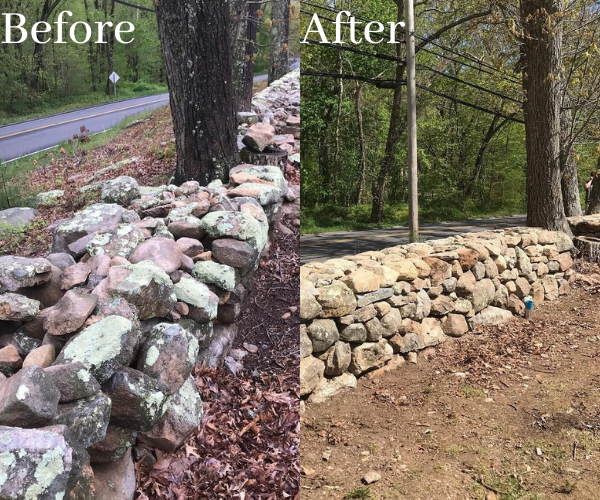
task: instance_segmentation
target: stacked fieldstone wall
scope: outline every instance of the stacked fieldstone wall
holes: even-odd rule
[[[569,279],[573,273],[572,240],[564,233],[528,228],[518,228],[513,230],[472,233],[445,239],[399,246],[326,261],[306,264],[301,269],[301,395],[311,402],[320,402],[345,387],[356,387],[357,377],[390,363],[396,364],[414,356],[416,352],[441,343],[448,337],[459,337],[482,326],[494,325],[525,313],[525,300],[532,299],[535,305],[556,299],[570,290]]]
[[[93,204],[66,220],[54,223],[52,248],[47,258],[0,257],[0,498],[23,499],[132,499],[135,491],[135,474],[132,449],[141,461],[150,447],[172,452],[184,443],[200,424],[204,407],[191,373],[196,363],[214,367],[236,361],[227,357],[237,333],[237,321],[255,270],[269,248],[270,228],[275,227],[282,204],[297,199],[278,166],[241,165],[231,170],[229,184],[216,181],[204,187],[192,180],[179,186],[142,187],[133,178],[122,176],[97,186],[101,203]],[[279,116],[298,116],[299,106],[289,103]],[[30,210],[12,211],[0,220],[29,217]]]

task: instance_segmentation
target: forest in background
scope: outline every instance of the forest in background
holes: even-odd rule
[[[115,43],[114,32],[106,34],[109,43],[102,45],[92,43],[79,45],[74,43],[37,45],[29,38],[25,43],[13,45],[3,44],[0,50],[0,125],[31,117],[97,104],[113,100],[113,88],[107,77],[115,70],[121,78],[117,86],[119,99],[168,92],[153,0],[136,0],[128,3],[142,7],[137,8],[110,0],[2,0],[2,12],[17,12],[26,16],[28,29],[37,21],[54,22],[59,12],[66,10],[73,12],[73,17],[68,19],[71,23],[80,20],[90,23],[132,21],[135,25],[135,41],[129,45]],[[255,57],[255,75],[268,72],[271,23],[271,4],[267,2],[255,6],[259,13]],[[289,44],[292,56],[298,53],[297,25],[293,25],[294,42]],[[83,39],[83,27],[78,35]]]
[[[461,0],[451,1],[427,0],[416,2],[417,88],[419,175],[419,202],[422,222],[526,212],[526,154],[522,107],[522,73],[518,32],[518,5],[509,0],[492,2]],[[398,70],[394,61],[315,44],[302,46],[302,88],[303,140],[312,146],[304,149],[302,161],[303,233],[405,224],[407,215],[406,128],[405,89],[393,90],[392,83],[405,78],[403,66]],[[600,139],[598,104],[600,96],[600,54],[596,45],[600,28],[600,11],[593,0],[573,0],[564,11],[564,85],[561,138],[564,160],[564,178],[578,176],[580,188],[598,162]],[[349,10],[361,20],[396,21],[403,19],[403,2],[366,0],[338,1],[334,5],[317,0],[302,2],[302,33],[306,33],[312,11],[332,20],[338,10]],[[362,43],[359,50],[404,58],[404,45]],[[391,116],[394,98],[402,100],[399,120]],[[334,34],[333,24],[324,21],[325,32]],[[459,104],[462,100],[483,110]]]

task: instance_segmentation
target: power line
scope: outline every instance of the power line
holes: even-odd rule
[[[322,42],[315,40],[310,39],[306,39],[305,42],[311,44],[324,46],[338,50],[351,52],[375,58],[380,59],[396,62],[405,63],[404,59],[394,56],[377,52],[371,52],[358,49],[354,48],[326,42]]]
[[[491,90],[470,82],[464,80],[452,75],[439,71],[435,69],[422,64],[419,64],[418,66],[428,71],[432,72],[441,76],[452,80],[490,94],[494,95],[503,99],[509,100],[521,105],[524,104],[520,101],[504,94]]]
[[[428,92],[438,96],[449,100],[454,102],[458,104],[464,105],[483,112],[501,117],[518,123],[524,124],[525,122],[522,120],[518,119],[513,116],[505,115],[496,111],[490,110],[477,105],[473,104],[443,93],[421,85],[417,84],[416,86],[421,89]]]
[[[146,7],[126,2],[122,0],[113,0],[114,2],[115,3],[135,8],[139,10],[155,13],[157,13],[153,9]]]
[[[393,89],[401,85],[405,85],[406,81],[401,81],[380,79],[376,79],[350,74],[342,74],[318,72],[302,70],[301,73],[302,76],[308,76],[337,79],[361,81],[367,83],[374,85],[379,88],[389,89]]]

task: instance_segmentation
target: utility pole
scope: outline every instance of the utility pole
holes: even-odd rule
[[[417,157],[417,132],[416,109],[416,85],[414,19],[414,7],[413,0],[405,0],[406,36],[407,91],[407,112],[408,134],[408,167],[409,195],[408,199],[409,203],[409,242],[419,242],[418,186]]]

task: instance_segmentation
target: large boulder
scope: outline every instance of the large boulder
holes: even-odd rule
[[[0,233],[2,233],[3,228],[9,228],[18,229],[23,228],[33,221],[36,216],[36,210],[32,208],[22,207],[15,208],[12,208],[0,211]]]
[[[139,440],[155,448],[171,453],[184,444],[201,423],[203,412],[203,403],[193,378],[189,376],[186,381],[174,395],[170,396],[165,404],[165,414],[151,430],[138,435]]]
[[[87,319],[94,310],[98,301],[98,296],[91,294],[86,294],[73,290],[69,290],[57,304],[45,310],[44,319],[44,330],[51,335],[59,336],[68,334],[76,331],[81,328]]]
[[[77,362],[81,362],[84,367],[101,383],[107,381],[120,366],[127,366],[131,363],[134,351],[139,342],[140,336],[140,328],[128,319],[118,316],[109,316],[88,327],[68,342],[58,356],[55,365]]]
[[[510,311],[498,308],[493,306],[489,306],[476,315],[469,319],[469,324],[472,330],[473,329],[479,326],[485,327],[488,326],[494,326],[511,320],[514,317]]]

